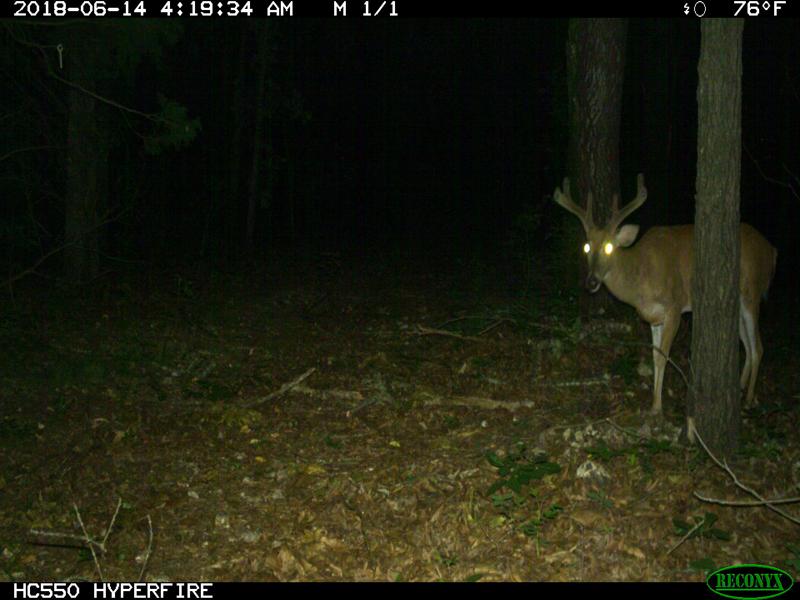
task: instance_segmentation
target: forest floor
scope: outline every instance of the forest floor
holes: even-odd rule
[[[552,294],[550,285],[525,295],[507,293],[482,280],[389,267],[356,268],[331,255],[316,262],[289,263],[269,273],[106,277],[67,301],[55,294],[17,292],[0,318],[0,580],[511,581],[702,581],[709,570],[737,563],[768,563],[798,575],[800,548],[797,526],[763,506],[735,507],[701,502],[694,493],[731,501],[752,500],[703,451],[682,442],[686,385],[675,367],[666,371],[664,420],[645,417],[652,395],[649,330],[629,307],[618,305],[605,318],[577,321],[574,297]],[[743,483],[769,498],[796,496],[800,455],[797,424],[800,356],[791,332],[769,302],[762,323],[766,351],[758,386],[760,404],[743,416],[741,453],[730,467]],[[672,354],[678,366],[687,371],[691,329],[684,322]]]

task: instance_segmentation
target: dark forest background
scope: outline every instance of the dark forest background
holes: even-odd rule
[[[5,22],[1,28],[2,126],[0,241],[4,274],[15,283],[37,275],[73,283],[90,281],[110,271],[193,264],[232,268],[248,257],[267,263],[280,257],[336,252],[345,257],[395,257],[414,262],[435,256],[459,264],[486,263],[515,289],[524,289],[531,273],[579,256],[559,226],[572,218],[553,205],[550,195],[565,174],[568,133],[565,62],[566,20],[233,20],[168,21]],[[622,198],[632,197],[637,172],[645,173],[650,198],[633,220],[644,225],[692,222],[696,170],[698,19],[660,19],[629,22],[621,130]],[[800,208],[796,194],[800,165],[800,50],[796,20],[747,21],[744,34],[742,218],[758,227],[779,249],[778,287],[797,297],[795,230]],[[81,228],[92,233],[87,239],[74,236]]]

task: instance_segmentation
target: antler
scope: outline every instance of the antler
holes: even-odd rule
[[[594,224],[592,216],[592,197],[591,193],[587,194],[587,206],[585,210],[574,202],[571,198],[569,179],[564,177],[563,184],[563,191],[557,187],[554,192],[553,197],[558,204],[579,218],[587,235],[591,229],[594,229]]]
[[[644,176],[640,173],[637,177],[637,194],[635,198],[620,211],[618,208],[618,195],[614,194],[612,205],[612,214],[607,228],[613,231],[621,224],[623,220],[643,204],[647,198],[647,190],[644,184]]]

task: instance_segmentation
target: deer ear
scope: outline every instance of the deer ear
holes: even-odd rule
[[[623,247],[628,247],[634,242],[638,234],[639,229],[639,225],[632,225],[628,224],[621,227],[617,232],[614,239],[616,245]]]

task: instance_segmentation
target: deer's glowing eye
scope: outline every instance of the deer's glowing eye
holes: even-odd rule
[[[591,248],[590,244],[588,242],[584,244],[583,249],[584,253],[588,254],[590,252]]]
[[[606,255],[610,255],[613,252],[614,248],[613,244],[609,242],[607,242],[604,247],[604,251]]]

